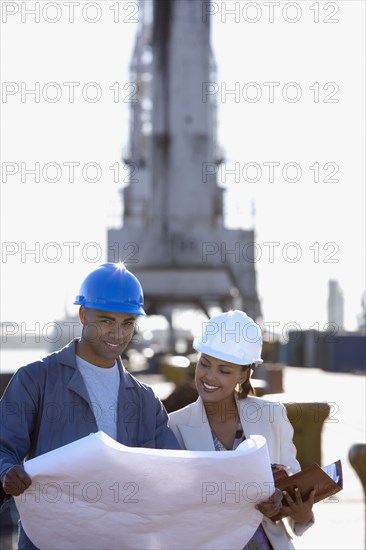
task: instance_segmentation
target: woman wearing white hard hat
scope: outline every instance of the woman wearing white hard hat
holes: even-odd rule
[[[234,310],[213,317],[205,324],[201,337],[195,339],[193,346],[200,354],[196,367],[195,382],[199,396],[197,401],[178,411],[169,414],[169,424],[183,449],[194,450],[234,450],[244,439],[256,434],[262,435],[266,438],[271,464],[286,465],[293,474],[301,468],[296,458],[296,449],[292,441],[293,429],[288,419],[284,406],[254,396],[250,381],[252,370],[262,362],[261,356],[262,342],[261,331],[258,325],[242,311]],[[245,550],[256,548],[263,550],[282,550],[294,548],[283,520],[275,522],[270,519],[278,513],[281,507],[282,494],[277,489],[274,496],[257,506],[264,516],[262,522],[252,538],[245,546]],[[286,521],[295,535],[299,536],[314,523],[312,508],[314,501],[314,490],[307,501],[303,502],[300,496],[293,502],[288,495],[288,506],[282,508],[288,515]]]

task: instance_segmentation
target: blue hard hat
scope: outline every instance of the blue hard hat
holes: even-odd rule
[[[79,293],[76,297],[74,304],[90,308],[113,312],[129,313],[136,315],[146,315],[144,310],[143,291],[140,283],[136,277],[122,264],[110,263],[106,263],[101,265],[89,274],[82,283]]]

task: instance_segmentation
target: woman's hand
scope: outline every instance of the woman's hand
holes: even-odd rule
[[[287,491],[283,491],[283,496],[289,505],[281,507],[281,512],[290,517],[297,523],[308,523],[312,518],[312,507],[314,503],[315,489],[312,490],[307,500],[303,502],[299,489],[295,488],[295,500],[293,500]]]
[[[270,518],[275,516],[281,510],[282,506],[282,501],[283,495],[280,490],[276,488],[272,496],[267,500],[263,501],[256,505],[256,509],[257,509],[265,516]]]

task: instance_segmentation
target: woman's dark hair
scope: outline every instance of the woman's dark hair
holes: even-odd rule
[[[249,376],[247,380],[244,383],[240,384],[239,390],[237,391],[237,395],[238,399],[243,399],[247,397],[249,395],[255,396],[256,395],[255,391],[252,386],[250,380],[250,370],[254,368],[256,364],[251,364],[249,365],[243,365],[242,368],[243,371],[247,369],[249,372]]]

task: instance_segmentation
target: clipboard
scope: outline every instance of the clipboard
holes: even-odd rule
[[[343,489],[343,477],[341,460],[337,460],[334,464],[336,468],[336,472],[338,477],[338,481],[333,480],[319,465],[315,463],[292,475],[288,475],[283,469],[273,473],[275,486],[282,491],[285,490],[289,493],[290,497],[295,500],[295,494],[294,490],[297,486],[301,494],[302,500],[307,500],[313,488],[316,489],[314,504],[337,493]],[[276,521],[286,516],[280,513],[270,519]],[[282,503],[285,507],[287,503],[284,497]]]

